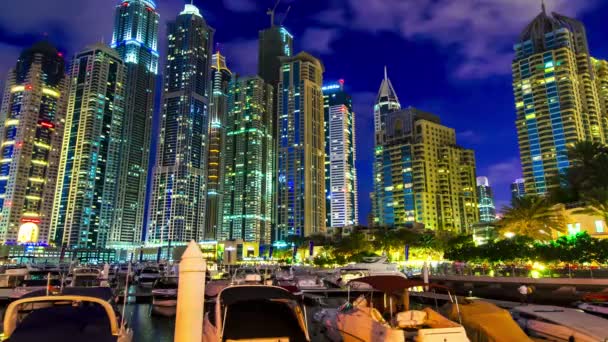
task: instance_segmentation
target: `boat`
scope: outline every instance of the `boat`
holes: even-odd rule
[[[556,341],[579,341],[590,342],[594,341],[603,342],[608,340],[608,320],[592,315],[585,313],[580,310],[555,306],[539,305],[516,306],[510,310],[513,317],[522,329],[531,336]]]
[[[226,288],[220,293],[216,302],[214,311],[205,315],[203,342],[231,341],[288,342],[310,342],[304,310],[297,298],[288,291],[280,287],[264,285],[234,285]]]
[[[325,277],[325,280],[334,286],[341,287],[345,287],[347,283],[355,279],[364,277],[385,275],[394,276],[398,276],[406,279],[405,274],[399,271],[398,265],[388,262],[386,257],[380,257],[376,258],[369,258],[366,262],[350,264],[337,270]],[[359,284],[352,284],[352,286],[361,286],[361,289],[369,289],[367,284],[361,283]]]
[[[255,268],[251,267],[239,267],[235,272],[232,278],[232,285],[258,284],[262,284],[263,280],[262,276],[259,271]]]
[[[8,306],[5,312],[3,328],[3,341],[14,342],[24,342],[37,341],[58,342],[71,341],[130,342],[134,339],[132,330],[127,328],[125,323],[120,320],[108,299],[112,292],[108,289],[102,293],[97,290],[105,288],[89,288],[83,290],[79,288],[64,288],[65,292],[58,295],[48,295],[43,291],[29,294],[25,297],[15,301]]]
[[[20,282],[19,286],[16,287],[9,293],[8,298],[12,300],[18,299],[29,293],[41,290],[51,290],[55,288],[59,288],[63,286],[63,282],[58,271],[48,272],[37,270],[30,270],[23,280]]]
[[[603,316],[608,317],[608,302],[580,302],[582,303],[578,303],[577,307],[582,310],[588,313],[595,314]]]
[[[315,314],[314,319],[321,325],[321,329],[328,340],[333,341],[353,342],[357,341],[376,342],[402,342],[409,341],[426,342],[433,341],[470,342],[463,326],[448,319],[429,307],[425,307],[420,310],[410,310],[409,299],[409,291],[416,288],[421,289],[425,287],[444,288],[440,286],[407,279],[398,275],[363,276],[346,284],[350,287],[355,282],[365,283],[370,289],[369,295],[362,295],[352,302],[348,301],[337,309],[323,309]]]
[[[101,286],[102,278],[102,273],[99,269],[88,267],[82,267],[78,268],[75,268],[72,273],[71,280],[69,284],[70,287],[97,287]]]
[[[26,278],[28,274],[28,269],[24,266],[20,267],[6,269],[4,273],[0,274],[0,299],[8,299],[15,288],[21,285],[21,284]]]
[[[161,277],[161,273],[157,267],[147,266],[142,269],[137,276],[136,279],[140,286],[149,286],[149,287],[153,286],[154,282]]]
[[[178,283],[178,277],[164,277],[157,280],[154,284],[151,292],[152,294],[152,312],[164,316],[171,317],[176,315]]]
[[[457,306],[455,305],[448,305],[447,310],[447,317],[453,321],[460,320],[463,327],[465,328],[467,335],[472,342],[511,342],[515,341],[520,342],[533,342],[518,325],[513,319],[508,311],[497,306],[491,303],[479,300],[466,300]]]

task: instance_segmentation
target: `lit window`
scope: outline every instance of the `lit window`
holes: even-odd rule
[[[595,223],[595,228],[597,233],[604,233],[604,225],[602,220],[596,220]]]

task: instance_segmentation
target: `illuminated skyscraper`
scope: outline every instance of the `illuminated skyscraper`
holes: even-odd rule
[[[525,190],[525,183],[524,179],[520,178],[521,179],[517,179],[511,184],[510,188],[511,190],[512,196],[511,200],[513,201],[518,198],[524,197],[526,193]]]
[[[225,168],[225,134],[228,105],[227,101],[228,97],[228,88],[232,75],[231,71],[227,68],[225,57],[218,51],[212,57],[211,73],[212,85],[212,94],[210,108],[208,156],[206,217],[205,224],[205,230],[203,238],[206,240],[215,240],[217,231],[222,226],[222,203]]]
[[[477,192],[478,202],[480,217],[480,222],[494,222],[496,219],[496,211],[493,197],[493,193],[491,188],[487,177],[477,177]]]
[[[165,76],[161,128],[157,161],[154,170],[152,193],[150,200],[149,228],[147,238],[147,244],[168,244],[171,240],[177,243],[203,239],[206,191],[206,158],[210,93],[210,83],[213,29],[207,25],[198,8],[187,3],[184,9],[173,22],[168,24],[168,52]]]
[[[260,77],[250,77],[248,78],[236,78],[231,82],[229,94],[229,108],[226,127],[224,201],[223,208],[224,212],[222,228],[218,235],[218,240],[241,239],[248,242],[257,242],[268,245],[271,241],[271,228],[273,208],[272,195],[275,173],[273,168],[274,152],[274,140],[272,134],[273,87],[265,83]]]
[[[437,116],[411,107],[401,111],[389,113],[386,118],[384,131],[375,150],[374,181],[374,196],[379,216],[374,218],[374,224],[389,227],[411,227],[422,223],[428,229],[458,233],[468,231],[479,221],[475,177],[475,158],[472,150],[462,148],[457,145],[454,129],[442,125]]]
[[[327,225],[328,229],[350,227],[358,225],[358,205],[356,159],[355,128],[355,115],[353,111],[351,96],[344,91],[344,83],[342,79],[338,84],[329,84],[323,87],[325,115],[325,169]]]
[[[119,54],[127,66],[127,75],[125,87],[125,114],[122,135],[124,142],[120,157],[121,167],[119,174],[119,191],[116,198],[116,206],[108,243],[109,247],[131,247],[141,242],[144,219],[151,137],[151,128],[158,70],[158,35],[159,15],[156,11],[155,0],[123,0],[116,8],[114,34],[113,32],[112,46]]]
[[[65,76],[65,61],[55,47],[46,42],[40,42],[22,52],[14,69],[10,70],[6,84],[0,115],[2,126],[0,133],[0,149],[2,156],[0,163],[0,243],[32,242],[49,243],[53,238],[51,227],[51,214],[62,142],[69,80]]]
[[[381,84],[374,107],[374,118],[375,138],[376,144],[378,144],[382,136],[385,129],[386,117],[389,113],[401,110],[401,105],[391,82],[388,76],[387,69],[385,66],[384,73],[384,78]]]
[[[56,231],[55,236],[57,243],[67,247],[80,248],[105,248],[112,222],[119,185],[118,178],[124,114],[124,89],[126,69],[119,55],[113,50],[102,44],[97,44],[79,53],[73,60],[70,72],[71,81],[65,127],[52,220],[52,226]]]
[[[563,173],[570,165],[566,151],[568,146],[583,140],[605,143],[606,139],[604,130],[605,118],[601,111],[601,105],[596,80],[596,75],[590,55],[584,26],[580,21],[554,13],[548,16],[543,5],[542,11],[523,31],[518,42],[515,46],[515,57],[512,65],[513,71],[513,87],[515,96],[517,115],[516,123],[518,134],[521,160],[525,182],[526,194],[545,194],[550,188],[558,186],[558,175]]]
[[[281,74],[277,97],[279,112],[279,144],[278,179],[279,184],[278,195],[278,240],[284,239],[287,235],[306,236],[317,233],[325,233],[326,212],[325,207],[325,158],[324,107],[322,87],[324,68],[320,61],[307,53],[303,52],[295,56],[281,58]]]

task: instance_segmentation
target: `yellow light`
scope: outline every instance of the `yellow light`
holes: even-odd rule
[[[44,183],[45,181],[44,179],[35,177],[31,177],[27,179],[30,181],[36,183]]]
[[[15,119],[9,119],[11,120],[6,120],[5,122],[5,126],[15,126],[19,124],[19,120]]]
[[[29,195],[24,197],[27,199],[30,200],[39,200],[42,198],[38,196]]]
[[[15,141],[6,141],[2,143],[2,146],[13,145],[14,145]]]
[[[524,105],[523,101],[520,101],[516,103],[516,108],[520,108],[524,106]]]
[[[10,91],[12,92],[10,93],[21,92],[25,90],[25,87],[21,85],[19,86],[13,86]]]
[[[47,161],[39,160],[33,160],[31,161],[33,165],[47,166],[48,164],[48,162]]]
[[[40,215],[38,213],[34,212],[27,212],[23,213],[23,216],[26,217],[39,217]]]
[[[55,97],[55,98],[59,98],[60,97],[60,93],[59,92],[49,88],[43,88],[42,91],[43,94]]]
[[[546,269],[545,265],[541,264],[543,263],[534,262],[533,267],[535,269],[542,271]]]
[[[534,119],[536,118],[535,113],[531,113],[533,114],[528,114],[525,116],[526,120]]]
[[[1,159],[0,162],[1,163],[10,163],[12,160],[12,158],[3,158],[5,159]]]
[[[541,278],[540,277],[540,272],[536,270],[534,270],[530,272],[531,277],[535,279]]]
[[[34,144],[35,146],[49,150],[51,149],[51,146],[47,144],[45,144],[41,142],[34,142]]]

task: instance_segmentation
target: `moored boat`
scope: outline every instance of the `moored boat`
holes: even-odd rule
[[[588,313],[599,315],[606,317],[608,317],[608,302],[581,302],[583,303],[578,303],[577,307],[582,310]]]
[[[178,284],[178,277],[164,277],[157,280],[154,284],[152,290],[152,312],[164,316],[175,316],[176,312]]]

